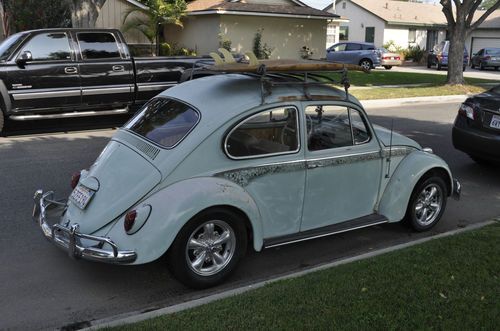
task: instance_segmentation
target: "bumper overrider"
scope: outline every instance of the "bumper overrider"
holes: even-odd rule
[[[114,242],[108,238],[89,235],[80,233],[78,224],[74,224],[68,227],[63,226],[56,221],[55,224],[49,224],[48,218],[55,217],[58,221],[64,213],[67,205],[65,201],[55,200],[53,191],[44,192],[41,190],[37,190],[34,195],[34,200],[33,219],[37,222],[46,238],[51,242],[62,249],[67,251],[70,257],[75,258],[81,258],[87,260],[116,264],[133,262],[137,257],[136,252],[131,250],[120,250]],[[93,245],[82,245],[82,240],[91,243],[96,243]],[[111,247],[108,249],[103,247]]]
[[[460,200],[461,190],[461,185],[459,181],[455,178],[453,178],[453,190],[451,195],[453,199],[458,200]]]

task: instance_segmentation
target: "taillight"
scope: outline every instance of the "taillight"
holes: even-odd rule
[[[134,225],[137,216],[137,212],[136,210],[132,210],[128,212],[127,213],[125,217],[124,226],[125,231],[128,232],[131,230]]]
[[[80,179],[81,173],[82,172],[77,172],[73,174],[71,178],[71,184],[70,184],[72,189],[76,189],[75,188],[78,184]]]
[[[474,120],[474,108],[471,106],[464,103],[460,106],[459,111],[459,113],[466,116],[468,118]]]

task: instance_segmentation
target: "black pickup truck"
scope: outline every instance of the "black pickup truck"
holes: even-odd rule
[[[115,114],[136,109],[146,101],[163,90],[177,84],[186,70],[193,67],[200,59],[196,57],[158,57],[136,58],[132,57],[120,31],[112,29],[43,29],[21,32],[11,36],[0,44],[0,133],[6,118],[21,120]]]

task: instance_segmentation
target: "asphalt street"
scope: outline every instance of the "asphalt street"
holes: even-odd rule
[[[84,130],[86,120],[73,120],[69,122],[55,122],[9,123],[7,137],[0,137],[0,260],[0,329],[28,330],[65,328],[69,330],[87,325],[87,321],[101,319],[134,311],[145,311],[174,304],[301,270],[351,256],[463,227],[500,215],[500,174],[497,168],[477,165],[464,154],[453,149],[451,142],[451,126],[459,105],[458,103],[430,105],[406,105],[402,107],[368,109],[372,122],[390,127],[393,118],[394,130],[415,139],[422,145],[431,148],[448,162],[455,176],[461,180],[463,187],[462,200],[448,200],[448,207],[441,222],[429,232],[418,234],[399,224],[389,224],[267,250],[260,253],[249,252],[235,273],[224,285],[204,291],[194,291],[186,288],[171,277],[163,259],[143,266],[113,266],[69,259],[67,255],[47,242],[31,219],[32,194],[37,188],[53,189],[63,198],[70,193],[70,177],[73,172],[88,167],[93,162],[114,132],[110,127],[119,126],[123,118],[100,119],[91,130]]]

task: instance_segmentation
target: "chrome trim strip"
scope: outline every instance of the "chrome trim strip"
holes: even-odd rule
[[[70,97],[81,96],[81,92],[78,88],[78,90],[74,90],[52,91],[37,92],[23,93],[14,93],[10,92],[14,100],[18,101],[19,100],[43,99],[49,98]]]
[[[128,112],[128,109],[120,109],[105,111],[84,111],[80,112],[62,113],[58,114],[34,115],[13,115],[8,118],[12,120],[22,121],[26,120],[45,119],[69,118],[83,117],[90,116],[97,116],[110,115],[123,114]]]
[[[153,91],[165,89],[179,84],[176,82],[166,82],[168,83],[160,84],[137,84],[138,90],[140,92],[149,91]]]
[[[132,86],[120,87],[110,87],[102,86],[104,87],[100,87],[84,88],[82,91],[82,96],[99,95],[107,94],[126,93],[131,93],[132,91]]]
[[[266,246],[263,248],[269,248],[281,246],[295,243],[310,240],[328,236],[340,233],[346,232],[363,228],[377,225],[381,224],[386,223],[389,221],[387,220],[383,220],[385,221],[381,221],[363,225],[351,228],[344,229],[335,231],[312,236],[310,237],[298,239],[293,240],[281,243],[269,245],[270,246]]]

